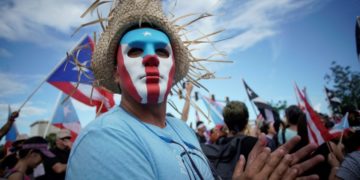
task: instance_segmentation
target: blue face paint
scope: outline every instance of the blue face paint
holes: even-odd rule
[[[117,56],[118,68],[118,72],[122,86],[122,89],[130,94],[133,98],[135,100],[143,104],[149,103],[154,104],[161,103],[165,101],[171,88],[175,70],[175,65],[171,45],[169,39],[165,33],[151,28],[143,28],[132,30],[126,33],[119,42],[119,47]]]
[[[129,48],[138,48],[143,50],[143,54],[140,56],[144,57],[147,55],[155,55],[155,50],[161,48],[166,48],[169,44],[170,46],[170,41],[166,34],[160,31],[154,29],[148,28],[140,28],[142,29],[137,29],[127,32],[123,37],[120,42],[121,46],[127,44]]]

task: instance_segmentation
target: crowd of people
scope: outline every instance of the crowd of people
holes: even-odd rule
[[[238,101],[232,101],[227,104],[223,110],[224,125],[217,125],[209,131],[201,120],[196,123],[196,134],[204,152],[212,164],[223,179],[231,179],[237,162],[242,154],[246,159],[256,143],[258,137],[264,134],[266,138],[266,145],[273,151],[274,151],[293,138],[297,136],[301,138],[294,148],[289,152],[293,153],[310,144],[305,113],[299,106],[295,105],[288,106],[285,110],[283,120],[277,111],[273,109],[274,121],[267,121],[259,116],[254,126],[249,126],[249,113],[245,103]],[[305,170],[304,175],[315,175],[321,179],[360,179],[360,144],[359,140],[360,136],[360,112],[353,106],[346,106],[342,108],[343,115],[337,114],[333,117],[320,113],[316,114],[320,117],[324,126],[329,131],[338,123],[347,112],[348,116],[347,120],[351,128],[343,130],[343,134],[336,136],[330,141],[319,145],[302,160],[303,161],[316,156],[320,156],[324,159],[313,167]],[[188,113],[187,107],[184,107],[183,113]],[[187,94],[191,94],[191,88],[188,88]],[[188,117],[183,114],[182,117]],[[185,100],[190,101],[190,99]]]
[[[70,131],[66,129],[62,129],[56,134],[55,145],[51,149],[49,142],[44,138],[39,136],[29,137],[23,134],[18,135],[15,141],[7,148],[3,148],[2,157],[0,164],[0,177],[4,179],[17,180],[28,180],[32,179],[39,180],[61,180],[65,179],[66,168],[72,145]],[[14,112],[11,117],[13,122],[18,115],[18,112]]]

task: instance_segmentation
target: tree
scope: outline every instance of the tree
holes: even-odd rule
[[[271,100],[270,103],[270,104],[279,114],[282,110],[283,112],[287,107],[287,102],[286,100],[282,101],[280,100],[276,102],[275,102]]]
[[[334,92],[336,97],[338,97],[341,101],[343,106],[352,105],[359,109],[360,103],[360,72],[352,71],[349,66],[342,67],[344,66],[339,65],[334,61],[332,61],[330,69],[330,73],[325,75],[324,78],[326,82],[328,85],[332,85],[332,89]]]

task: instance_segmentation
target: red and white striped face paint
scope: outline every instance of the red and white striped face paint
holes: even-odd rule
[[[171,88],[175,70],[175,65],[172,50],[169,39],[163,32],[149,28],[140,28],[142,29],[137,29],[127,32],[120,41],[120,43],[117,55],[117,69],[121,86],[122,89],[127,91],[136,101],[142,104],[156,104],[164,102]]]

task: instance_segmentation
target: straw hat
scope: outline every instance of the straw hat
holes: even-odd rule
[[[168,35],[173,49],[175,61],[175,71],[174,84],[175,84],[185,77],[188,72],[190,55],[189,56],[189,51],[180,38],[173,24],[166,18],[162,11],[162,8],[160,0],[121,0],[114,4],[114,7],[109,18],[108,25],[102,34],[98,42],[97,42],[93,56],[92,65],[95,77],[100,85],[115,93],[121,93],[121,89],[115,82],[114,74],[116,67],[116,56],[120,39],[129,29],[135,26],[141,27],[143,24],[159,29]]]

